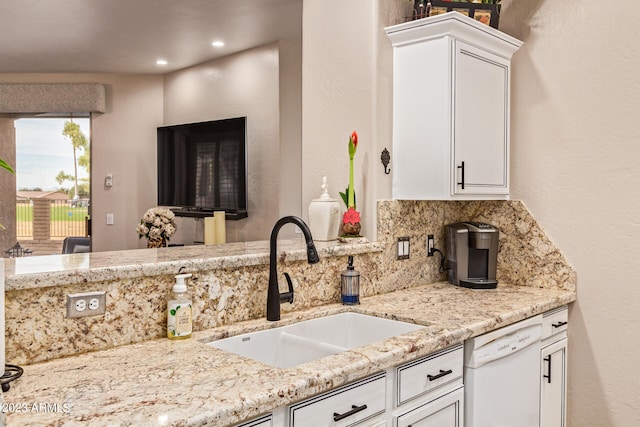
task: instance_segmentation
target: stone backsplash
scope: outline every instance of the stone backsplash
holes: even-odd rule
[[[212,247],[155,249],[91,254],[89,262],[53,273],[23,274],[10,259],[6,265],[6,354],[8,363],[26,364],[158,338],[165,335],[166,303],[178,266],[183,265],[194,275],[189,284],[194,306],[194,329],[199,331],[244,320],[264,317],[269,269],[267,244],[256,244],[241,255],[235,255],[236,246],[222,246],[216,249],[222,254],[213,260],[205,258]],[[521,201],[399,201],[378,202],[378,242],[361,245],[319,244],[321,263],[313,265],[305,263],[303,245],[284,245],[279,256],[279,273],[288,272],[294,281],[295,303],[281,305],[284,312],[339,302],[340,296],[340,273],[346,266],[348,254],[354,254],[355,268],[361,272],[361,296],[367,296],[445,280],[438,255],[426,257],[426,235],[434,234],[436,247],[444,252],[444,224],[466,220],[490,222],[501,230],[497,280],[516,285],[575,290],[576,280],[575,271],[533,218]],[[65,317],[66,294],[100,290],[107,291],[106,315],[71,319]],[[410,236],[412,254],[408,260],[396,260],[396,238]],[[147,263],[148,252],[164,262]],[[107,263],[113,256],[113,265],[97,267],[97,259]]]
[[[426,241],[428,233],[434,235],[435,247],[445,253],[445,225],[463,221],[476,221],[490,223],[500,229],[497,274],[497,280],[518,285],[571,290],[575,291],[576,281],[575,270],[546,234],[522,201],[409,201],[390,200],[378,202],[378,240],[384,249],[383,281],[379,284],[378,291],[385,292],[403,287],[411,287],[414,281],[425,283],[446,280],[446,275],[440,269],[440,257],[437,253],[432,257],[426,257]],[[396,260],[396,238],[410,236],[411,256],[409,260]]]

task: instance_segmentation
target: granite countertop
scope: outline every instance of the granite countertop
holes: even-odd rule
[[[116,277],[122,279],[169,274],[173,275],[182,267],[189,271],[269,264],[269,241],[253,241],[229,243],[222,245],[202,245],[182,246],[154,249],[138,249],[130,250],[14,258],[5,259],[5,285],[7,290],[14,290],[99,281]],[[314,242],[321,257],[332,256],[352,255],[370,252],[381,252],[383,247],[377,242],[352,244],[334,241],[330,242]],[[278,240],[278,255],[284,254],[289,261],[306,260],[306,246],[303,239],[292,239]]]
[[[24,375],[13,383],[4,397],[8,426],[79,425],[230,425],[355,380],[462,342],[466,339],[566,304],[575,300],[576,292],[507,285],[502,283],[494,290],[470,290],[443,283],[436,283],[364,298],[358,307],[335,304],[284,314],[281,322],[268,322],[262,318],[195,333],[192,339],[181,341],[160,339],[24,366]],[[299,320],[344,312],[351,311],[406,321],[426,326],[420,330],[287,369],[280,369],[205,345],[209,341],[230,335],[292,323]],[[15,412],[25,407],[27,412]]]

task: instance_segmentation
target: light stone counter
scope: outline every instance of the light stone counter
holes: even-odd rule
[[[182,267],[189,271],[224,269],[269,264],[269,241],[234,242],[222,245],[206,245],[180,246],[156,249],[137,249],[131,250],[15,258],[5,259],[6,290],[14,290],[96,282],[107,280],[120,280],[169,274],[174,275]],[[380,243],[375,242],[360,244],[346,244],[335,242],[315,242],[320,256],[340,256],[382,251]],[[306,260],[306,247],[301,239],[278,240],[278,254],[281,259],[285,258],[289,261]]]
[[[333,304],[283,314],[283,321],[273,323],[258,319],[198,332],[193,339],[179,342],[160,339],[25,366],[24,376],[13,383],[9,392],[4,394],[5,408],[32,408],[34,404],[49,404],[49,409],[59,412],[9,412],[7,418],[8,426],[79,425],[203,425],[226,426],[380,371],[463,341],[469,338],[574,301],[576,297],[575,291],[506,285],[501,282],[496,290],[468,290],[440,282],[363,298],[355,309]],[[423,324],[424,329],[287,369],[275,368],[202,344],[213,339],[248,331],[283,325],[300,319],[317,317],[349,310]]]

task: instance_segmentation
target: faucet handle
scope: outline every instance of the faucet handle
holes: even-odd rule
[[[293,303],[294,295],[293,285],[289,274],[285,272],[284,275],[287,281],[288,287],[288,292],[282,293],[280,293],[279,298],[280,298],[280,302],[286,302]]]

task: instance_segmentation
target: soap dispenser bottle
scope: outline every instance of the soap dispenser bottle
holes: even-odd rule
[[[185,339],[191,337],[192,333],[192,302],[190,294],[187,291],[185,280],[193,275],[190,273],[180,274],[175,276],[176,282],[173,287],[172,292],[167,305],[167,337],[170,339]]]
[[[341,273],[341,300],[344,305],[352,305],[359,304],[359,294],[360,272],[354,269],[353,262],[353,256],[348,256],[348,262],[347,269]]]

